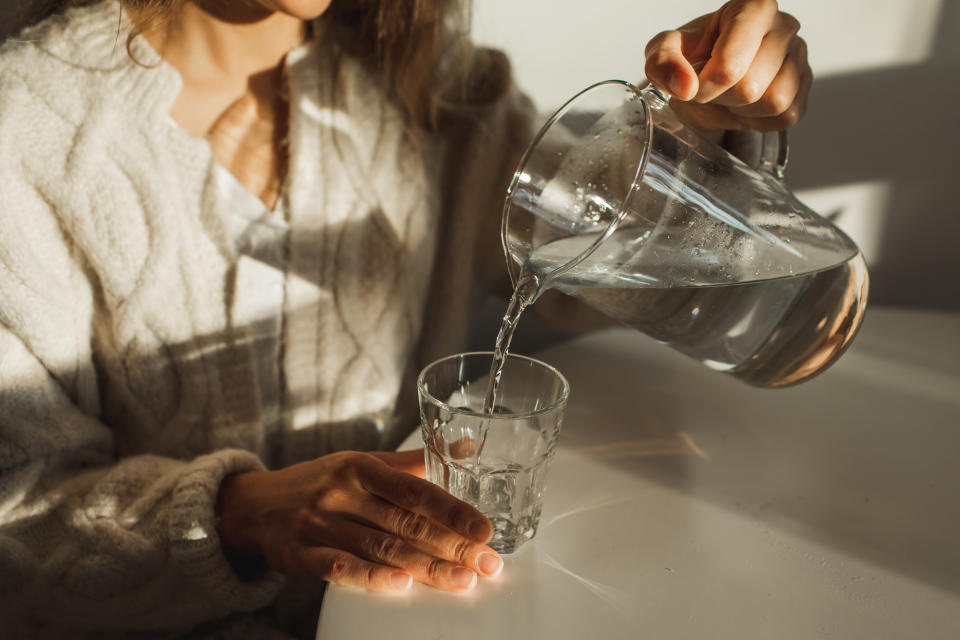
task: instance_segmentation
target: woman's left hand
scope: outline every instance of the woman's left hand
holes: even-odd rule
[[[800,25],[794,17],[779,10],[776,0],[731,0],[714,13],[702,16],[676,30],[663,32],[654,37],[646,47],[646,74],[651,83],[672,97],[671,106],[686,121],[703,130],[750,129],[769,131],[786,129],[796,124],[805,113],[813,75],[808,63],[806,43],[797,34]]]

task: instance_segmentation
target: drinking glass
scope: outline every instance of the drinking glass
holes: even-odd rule
[[[493,352],[474,352],[448,356],[425,367],[418,379],[422,437],[424,442],[427,478],[456,497],[476,507],[493,522],[494,534],[490,546],[500,553],[509,554],[535,535],[539,521],[548,468],[554,455],[569,391],[568,383],[561,373],[549,365],[528,357],[510,354],[506,360],[497,395],[497,404],[490,413],[483,412]]]

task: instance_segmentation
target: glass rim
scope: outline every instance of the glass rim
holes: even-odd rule
[[[637,164],[631,184],[614,217],[599,237],[578,255],[546,274],[545,278],[558,275],[572,268],[587,258],[604,242],[613,234],[627,215],[630,201],[638,190],[646,169],[652,132],[652,120],[649,107],[642,89],[653,87],[652,83],[643,88],[634,83],[619,79],[609,79],[594,83],[578,92],[569,99],[550,116],[527,146],[523,153],[508,187],[501,215],[501,243],[507,264],[507,269],[512,285],[516,286],[519,274],[514,272],[521,267],[513,263],[507,241],[510,210],[512,206],[514,192],[533,151],[547,133],[583,96],[596,90],[610,86],[619,86],[631,94],[633,98],[639,102],[644,110],[645,121],[644,128],[645,137],[641,157]],[[667,100],[657,91],[658,97]]]
[[[428,371],[434,367],[446,361],[454,359],[462,359],[469,356],[487,356],[491,364],[494,356],[494,351],[471,351],[448,355],[433,361],[423,367],[417,378],[417,390],[420,397],[424,398],[434,405],[448,410],[455,414],[488,419],[523,419],[537,416],[564,408],[569,397],[570,386],[566,378],[556,367],[535,358],[518,354],[508,353],[507,360],[525,360],[539,366],[555,375],[561,382],[562,388],[558,398],[542,408],[533,411],[503,414],[489,414],[460,407],[455,407],[437,398],[424,387],[424,378]]]

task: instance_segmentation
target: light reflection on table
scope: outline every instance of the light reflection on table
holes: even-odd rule
[[[407,595],[387,596],[334,587],[327,591],[317,635],[320,640],[388,637],[392,640],[451,638],[779,638],[957,638],[960,627],[960,464],[960,315],[873,308],[851,350],[829,372],[796,388],[774,391],[755,389],[713,372],[627,329],[586,336],[538,355],[568,375],[572,389],[560,450],[551,473],[540,530],[535,540],[510,557],[500,578],[482,580],[474,592],[462,595],[440,593],[418,585]]]

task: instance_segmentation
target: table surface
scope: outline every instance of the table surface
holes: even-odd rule
[[[466,594],[448,594],[419,585],[403,595],[381,595],[335,586],[328,589],[318,623],[318,640],[385,638],[419,640],[490,638],[799,638],[960,638],[960,314],[872,308],[851,348],[832,369],[805,384],[785,390],[760,390],[709,370],[632,330],[620,329],[584,336],[537,355],[566,373],[572,389],[557,457],[550,473],[540,529],[535,539],[506,559],[504,573]]]

